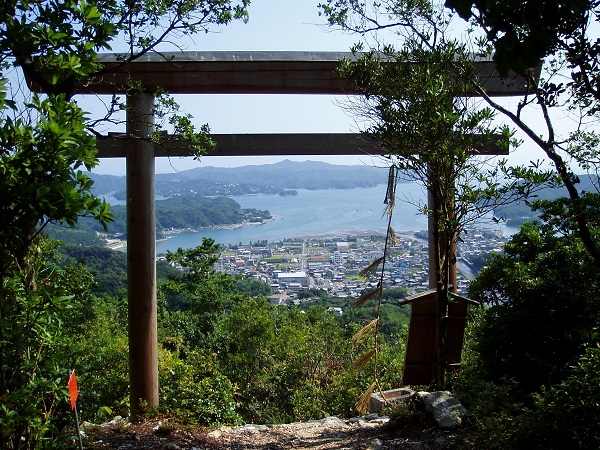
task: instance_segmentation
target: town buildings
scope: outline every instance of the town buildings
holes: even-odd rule
[[[361,236],[338,239],[287,239],[281,242],[231,246],[224,249],[219,260],[218,270],[231,274],[257,279],[270,285],[273,293],[271,297],[272,302],[283,304],[300,303],[298,295],[301,291],[314,290],[325,291],[329,297],[359,297],[370,284],[375,283],[377,279],[365,279],[360,272],[384,254],[384,236]],[[408,288],[414,293],[428,289],[429,260],[426,234],[419,232],[399,235],[399,244],[387,251],[388,259],[383,277],[383,288],[399,287]],[[486,257],[492,253],[501,251],[506,239],[499,231],[477,227],[462,235],[458,250],[459,292],[465,295],[469,279],[473,278]]]

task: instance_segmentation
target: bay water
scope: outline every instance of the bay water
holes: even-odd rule
[[[212,238],[219,244],[246,244],[259,241],[278,242],[288,238],[325,238],[355,236],[375,234],[385,234],[388,219],[385,213],[386,207],[384,203],[386,188],[385,184],[369,188],[326,190],[298,190],[297,196],[259,195],[232,196],[244,208],[253,208],[269,211],[275,220],[262,224],[255,224],[235,228],[209,229],[194,231],[184,231],[168,235],[167,239],[157,242],[156,249],[158,254],[183,248],[193,248],[201,244],[204,237]],[[392,226],[397,233],[427,230],[427,218],[419,210],[418,205],[426,202],[426,195],[422,187],[415,183],[398,184],[396,208],[393,215]],[[504,234],[511,234],[513,230],[505,229]],[[493,227],[488,223],[484,225]]]

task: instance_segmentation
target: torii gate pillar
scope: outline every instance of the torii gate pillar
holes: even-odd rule
[[[428,219],[428,235],[429,257],[428,261],[429,265],[429,289],[436,289],[437,284],[437,280],[435,268],[436,260],[438,257],[438,250],[435,245],[434,235],[435,225],[433,218],[430,216]],[[454,260],[448,262],[449,266],[448,283],[452,286],[451,291],[455,293],[457,292],[457,286],[458,276],[456,260]],[[437,206],[431,190],[428,190],[428,207],[431,211]],[[456,245],[456,241],[452,241],[450,252],[455,255],[457,250]],[[445,239],[442,237],[440,244],[443,247],[439,249],[442,253],[445,250],[444,245]]]
[[[145,402],[148,407],[157,407],[159,399],[158,390],[157,314],[156,273],[156,254],[155,191],[155,168],[154,147],[148,138],[154,130],[154,95],[147,93],[138,93],[127,96],[127,133],[130,138],[126,153],[127,209],[127,244],[129,351],[131,416],[134,421],[141,413],[141,401]]]

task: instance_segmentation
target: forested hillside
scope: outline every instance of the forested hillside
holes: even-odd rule
[[[257,210],[253,208],[242,208],[235,200],[224,197],[211,198],[200,196],[192,196],[188,197],[177,197],[167,200],[156,200],[156,217],[157,233],[159,237],[163,231],[174,229],[194,229],[223,226],[239,225],[246,222],[253,223],[260,223],[272,218],[269,211]],[[92,218],[81,218],[75,229],[63,226],[52,225],[48,226],[48,232],[51,236],[64,242],[86,245],[104,245],[97,235],[105,230]],[[126,231],[126,207],[122,205],[113,205],[110,209],[115,216],[115,220],[108,227],[108,231],[111,236],[118,236],[125,237]]]

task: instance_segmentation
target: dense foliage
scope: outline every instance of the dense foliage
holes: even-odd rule
[[[33,242],[36,251],[29,254],[26,269],[10,271],[3,279],[2,300],[0,307],[0,380],[2,387],[0,394],[0,438],[3,448],[34,448],[47,446],[54,441],[57,448],[66,443],[62,428],[70,421],[68,410],[65,406],[65,388],[66,370],[73,361],[69,343],[81,330],[78,325],[94,317],[93,296],[89,293],[94,279],[80,266],[73,266],[63,270],[57,264],[53,244],[43,239],[37,239]]]
[[[567,1],[541,0],[532,0],[519,2],[519,8],[511,1],[488,2],[484,0],[446,0],[446,6],[455,9],[466,21],[471,19],[484,29],[495,50],[494,58],[504,74],[510,69],[521,73],[538,64],[541,59],[567,47],[568,39],[576,37],[589,19],[589,13],[599,4],[592,0],[571,0]],[[583,41],[571,43],[573,53],[577,47],[581,49],[586,46]]]
[[[161,404],[158,412],[185,423],[206,424],[253,422],[273,423],[320,418],[327,415],[352,415],[359,394],[370,382],[353,368],[353,363],[364,350],[366,344],[355,344],[350,337],[367,319],[344,319],[316,305],[303,311],[299,308],[273,305],[260,296],[253,300],[235,288],[242,280],[215,272],[214,266],[219,246],[207,238],[199,248],[171,253],[167,257],[182,268],[161,281],[159,293],[159,374],[161,385]],[[128,414],[127,374],[126,299],[116,296],[98,298],[87,292],[91,302],[88,314],[73,321],[80,337],[71,343],[72,362],[80,378],[82,417],[91,420],[104,420],[116,414]],[[401,340],[391,345],[384,344],[382,363],[386,372],[381,385],[391,387],[399,382],[402,353]]]
[[[471,285],[470,296],[488,306],[480,327],[476,347],[479,354],[479,362],[487,378],[496,381],[505,378],[513,378],[524,392],[529,393],[562,381],[566,375],[569,365],[575,362],[581,350],[581,346],[591,338],[592,330],[600,325],[600,305],[598,293],[600,282],[599,274],[577,237],[573,235],[565,236],[557,235],[556,231],[540,225],[524,224],[519,232],[506,244],[504,254],[494,256]]]
[[[471,410],[478,425],[472,437],[474,447],[511,449],[530,448],[534,449],[597,448],[600,411],[598,400],[597,380],[600,369],[598,357],[598,330],[600,326],[599,277],[592,259],[579,238],[574,224],[561,230],[549,223],[524,224],[506,245],[504,254],[494,256],[470,287],[470,296],[481,301],[484,307],[471,328],[466,360],[456,389]]]
[[[234,289],[245,294],[250,297],[255,298],[259,296],[269,297],[272,293],[272,289],[268,283],[252,278],[245,278],[237,281],[234,285]]]
[[[31,243],[43,228],[50,222],[65,223],[73,226],[80,214],[89,214],[97,218],[104,227],[111,218],[107,204],[94,197],[90,192],[92,181],[79,170],[82,165],[89,169],[95,164],[95,140],[88,132],[84,124],[84,112],[75,104],[70,103],[64,96],[49,97],[43,100],[34,95],[30,114],[39,116],[39,122],[28,122],[22,119],[11,119],[10,115],[19,113],[12,110],[13,102],[7,100],[6,86],[0,86],[0,176],[2,180],[0,187],[0,218],[2,225],[0,236],[0,278],[12,264],[24,265]]]

